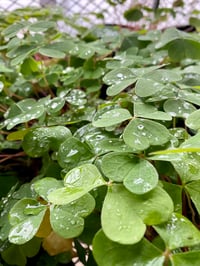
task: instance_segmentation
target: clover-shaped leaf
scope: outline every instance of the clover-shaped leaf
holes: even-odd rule
[[[131,194],[127,193],[123,193],[123,187],[116,185],[112,185],[114,186],[109,187],[103,205],[101,217],[102,227],[104,232],[107,237],[113,241],[123,244],[134,244],[140,241],[145,233],[146,227],[142,220],[135,211],[131,208],[132,202]]]
[[[170,218],[169,220],[162,224],[154,226],[155,229],[159,234],[161,236],[165,243],[168,248],[173,249],[188,246],[192,246],[200,243],[200,233],[198,229],[185,217],[182,215],[178,213],[173,213]]]
[[[19,124],[27,122],[31,120],[40,118],[44,113],[45,111],[44,106],[43,106],[39,103],[33,99],[26,99],[12,105],[6,114],[5,126],[6,126],[8,130],[12,129],[14,127]]]
[[[153,121],[136,118],[129,122],[129,123],[125,129],[123,134],[123,138],[126,144],[134,149],[139,151],[147,149],[149,146],[154,145],[161,145],[166,143],[169,139],[169,133],[166,127],[165,127],[159,123]]]
[[[114,108],[116,109],[109,110],[103,113],[98,114],[98,111],[95,115],[92,122],[93,126],[98,127],[107,127],[119,124],[126,120],[131,119],[129,118],[133,118],[132,117],[129,111],[125,109],[121,108]]]
[[[137,194],[142,194],[147,192],[155,188],[158,182],[158,175],[156,170],[151,163],[146,160],[137,157],[131,154],[119,152],[114,152],[108,154],[104,156],[101,165],[103,173],[111,180],[119,182],[123,182],[125,187],[131,192]]]
[[[60,146],[67,138],[71,137],[71,133],[69,129],[63,126],[54,126],[50,127],[42,127],[29,130],[27,134],[24,137],[22,144],[22,146],[24,150],[29,156],[34,157],[40,157],[44,154],[50,150],[58,150]]]
[[[80,166],[72,169],[72,170],[67,173],[64,179],[64,188],[62,188],[55,190],[48,195],[48,200],[54,204],[59,205],[64,205],[78,199],[87,193],[91,190],[99,186],[105,185],[106,183],[102,177],[101,174],[95,165],[91,164],[84,164]]]
[[[32,199],[25,198],[17,202],[13,207],[10,212],[10,222],[12,226],[12,227],[9,234],[9,241],[12,243],[21,245],[27,242],[33,238],[37,232],[39,228],[45,214],[47,206],[39,204],[36,200]]]
[[[95,202],[93,197],[88,193],[83,196],[77,200],[70,203],[66,205],[60,205],[58,206],[52,205],[50,211],[50,222],[53,229],[56,233],[65,238],[72,238],[77,236],[80,235],[84,228],[84,220],[83,218],[87,216],[91,213],[95,206]]]

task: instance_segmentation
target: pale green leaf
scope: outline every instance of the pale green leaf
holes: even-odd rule
[[[139,160],[133,167],[129,173],[125,178],[123,182],[124,186],[131,192],[137,194],[142,194],[146,193],[150,191],[156,187],[158,183],[158,174],[156,170],[152,164],[146,160],[142,159],[139,159]]]
[[[89,194],[85,194],[85,195],[77,200],[72,202],[69,204],[60,206],[56,206],[52,205],[50,211],[50,222],[53,229],[56,233],[65,238],[72,238],[77,236],[81,234],[84,228],[84,220],[83,218],[87,216],[91,213],[95,206],[95,202],[93,197]]]
[[[186,126],[194,130],[196,130],[200,129],[200,110],[197,110],[195,111],[188,116],[185,122]]]
[[[33,187],[37,194],[45,200],[48,201],[48,197],[49,193],[50,193],[55,190],[63,187],[63,181],[55,179],[55,178],[50,177],[46,177],[36,181],[33,185]]]
[[[187,118],[190,114],[196,110],[196,108],[191,104],[185,101],[178,99],[169,99],[164,103],[163,107],[166,113],[167,113],[173,117],[178,117]]]
[[[62,205],[67,204],[73,201],[78,199],[87,193],[91,190],[99,186],[105,185],[106,183],[102,177],[96,166],[91,164],[84,164],[80,166],[75,168],[74,168],[65,175],[64,182],[65,188],[62,188],[55,190],[48,195],[48,200],[53,203],[57,205]]]
[[[11,228],[8,239],[9,239],[10,242],[19,245],[21,245],[27,242],[33,238],[37,232],[43,219],[45,212],[46,211],[43,211],[38,214],[38,215],[29,217],[18,224]]]
[[[162,111],[158,111],[156,107],[150,104],[147,104],[140,101],[136,101],[135,103],[134,101],[134,114],[136,117],[145,118],[156,120],[163,120],[170,121],[172,119],[171,115],[167,113]]]
[[[181,247],[192,246],[200,243],[200,233],[198,229],[185,217],[178,213],[173,213],[169,220],[166,222],[162,224],[154,226],[155,229],[164,241],[167,247],[170,249],[180,248]]]
[[[170,137],[168,130],[162,125],[158,123],[153,121],[136,118],[130,122],[129,123],[125,129],[123,134],[123,138],[126,144],[136,150],[144,150],[148,148],[149,146],[154,145],[161,145],[165,143],[169,140],[169,135]]]
[[[162,90],[163,86],[164,86],[163,84],[156,81],[152,79],[148,78],[141,78],[136,82],[135,91],[137,96],[142,97],[148,97],[153,95]]]
[[[93,126],[98,127],[107,127],[115,125],[122,123],[122,122],[132,118],[132,116],[128,110],[127,109],[117,108],[115,109],[114,109],[107,111],[104,113],[100,115],[98,115],[98,111],[96,114],[93,119],[93,123],[92,121]]]
[[[39,53],[45,56],[55,58],[63,58],[65,57],[65,53],[61,51],[60,51],[50,48],[42,47],[44,48],[40,48],[39,51]]]
[[[119,185],[113,185],[108,188],[108,191],[104,201],[102,210],[101,219],[102,227],[104,232],[107,237],[113,241],[123,244],[132,244],[137,243],[141,240],[145,233],[146,227],[141,218],[137,214],[132,207],[132,201],[131,194],[125,193],[123,187]]]

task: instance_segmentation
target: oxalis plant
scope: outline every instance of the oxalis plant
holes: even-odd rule
[[[56,24],[61,18],[68,26],[69,21],[54,11],[25,9],[7,15],[2,20],[0,79],[1,145],[0,161],[1,209],[0,227],[1,265],[59,265],[66,264],[76,257],[85,265],[114,266],[150,265],[155,266],[183,266],[199,265],[200,257],[200,233],[199,229],[200,195],[200,64],[200,39],[198,31],[191,33],[182,32],[174,28],[163,30],[133,32],[115,27],[96,26],[88,30],[71,24],[78,34],[73,37],[59,29]]]

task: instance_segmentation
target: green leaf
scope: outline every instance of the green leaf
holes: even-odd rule
[[[82,162],[89,160],[94,156],[90,148],[87,144],[82,142],[78,139],[74,137],[69,137],[61,144],[59,149],[58,152],[57,158],[59,163],[61,167],[68,169],[70,169],[76,166]]]
[[[67,96],[65,98],[66,101],[73,105],[81,107],[79,106],[81,106],[85,104],[87,103],[85,102],[87,102],[85,98],[86,98],[86,94],[82,91],[78,90],[73,89],[75,90],[71,90]]]
[[[22,250],[26,257],[30,258],[36,256],[40,249],[41,243],[41,239],[40,239],[36,237],[34,237],[34,238],[24,244],[20,246],[21,250]]]
[[[20,245],[25,243],[32,239],[34,237],[38,230],[43,219],[45,213],[44,211],[42,212],[36,216],[34,216],[30,218],[28,218],[15,226],[11,228],[8,239],[12,243]]]
[[[178,117],[187,118],[190,114],[196,110],[196,108],[191,104],[185,101],[178,99],[167,99],[169,100],[165,101],[163,108],[164,108],[165,112],[172,116],[173,117]]]
[[[136,8],[131,8],[129,9],[124,12],[124,16],[126,20],[131,21],[139,21],[143,16],[143,14],[141,10]]]
[[[87,216],[91,213],[95,206],[95,202],[93,197],[89,194],[85,194],[85,195],[77,200],[72,202],[69,204],[60,206],[56,206],[52,205],[50,211],[50,222],[53,229],[56,233],[65,238],[71,238],[76,237],[81,234],[84,228],[84,220],[83,218]]]
[[[14,57],[11,61],[11,65],[14,66],[15,66],[22,63],[25,59],[35,52],[36,52],[36,47],[33,45],[28,46],[24,45],[25,46],[20,46],[18,49],[14,51]],[[8,56],[10,55],[8,52]]]
[[[96,166],[95,166],[91,164],[84,164],[80,166],[75,168],[74,168],[65,175],[64,182],[65,188],[63,188],[55,190],[48,195],[48,200],[54,204],[58,205],[62,205],[67,204],[73,201],[78,199],[87,193],[91,190],[99,186],[105,185],[106,184]]]
[[[178,98],[179,96],[181,100],[182,99],[189,102],[194,104],[200,106],[200,94],[186,91],[184,90],[182,90],[178,92]],[[198,81],[197,81],[198,83],[200,82]],[[194,86],[193,86],[194,88],[196,87]]]
[[[10,265],[25,266],[27,262],[26,257],[23,253],[22,249],[21,251],[21,246],[12,244],[4,251],[3,251],[1,255],[2,257],[8,265]]]
[[[98,127],[107,127],[115,125],[122,123],[122,122],[132,118],[132,117],[129,111],[125,109],[120,108],[117,108],[110,110],[104,113],[99,115],[98,112],[95,115],[92,122],[93,126]]]
[[[55,179],[56,178],[46,177],[40,180],[36,181],[33,185],[33,187],[37,194],[45,200],[48,201],[48,197],[49,193],[50,193],[55,190],[59,188],[63,187],[63,181]]]
[[[136,117],[145,118],[156,120],[163,120],[170,121],[172,119],[171,115],[167,113],[162,111],[158,111],[156,107],[150,104],[147,104],[140,101],[136,101],[135,103],[134,101],[134,114]]]
[[[174,207],[173,202],[171,198],[165,190],[158,186],[156,188],[149,192],[145,194],[141,195],[132,194],[132,205],[134,209],[144,222],[144,223],[148,225],[159,224],[169,219],[174,209]]]
[[[46,206],[44,205],[40,205],[36,200],[29,198],[24,198],[20,200],[11,208],[9,215],[9,221],[12,226],[14,226],[27,219],[27,211],[32,210],[36,215],[41,212],[41,211],[46,209]]]
[[[174,28],[169,28],[171,29],[167,29],[161,37],[161,39],[159,43],[157,43],[156,48],[160,48],[166,45],[168,45],[168,52],[170,57],[173,61],[178,62],[182,60],[187,58],[198,59],[200,58],[198,51],[200,48],[200,44],[198,40],[190,34],[180,31]]]
[[[14,127],[19,124],[27,122],[34,119],[37,119],[43,115],[45,110],[44,111],[44,106],[43,106],[32,99],[25,99],[12,106],[11,107],[9,110],[8,117],[9,118],[5,120],[5,125],[6,125],[8,130],[12,129]],[[18,110],[17,113],[13,113],[16,112],[13,110],[17,109]]]
[[[200,255],[199,251],[190,251],[188,252],[173,254],[170,256],[170,260],[171,260],[173,266],[181,266],[179,265],[189,266],[193,265],[194,266],[199,266],[200,256]]]
[[[187,33],[180,31],[175,28],[168,28],[170,29],[166,29],[165,31],[161,36],[160,41],[156,44],[156,48],[158,48],[158,49],[177,39],[184,38],[184,37],[188,37],[189,35]]]
[[[196,130],[200,129],[200,110],[195,110],[197,111],[192,112],[187,118],[185,122],[186,126],[194,130]]]
[[[197,134],[185,140],[180,146],[182,148],[192,148],[196,149],[194,148],[199,149],[200,147],[200,132],[197,133]]]
[[[198,181],[193,181],[189,183],[185,186],[185,188],[189,193],[192,200],[199,214],[200,212],[200,180],[196,180]]]
[[[5,66],[6,65],[1,64],[0,67],[0,74],[1,72],[4,73],[12,73],[14,70]]]
[[[108,153],[108,154],[104,156],[103,157],[101,165],[101,168],[106,177],[114,181],[118,182],[122,182],[124,179],[126,177],[130,175],[131,176],[135,166],[139,161],[140,159],[132,154],[130,153],[117,152]]]
[[[199,169],[200,159],[198,153],[193,153],[187,152],[189,153],[183,153],[178,155],[180,156],[177,156],[176,160],[173,160],[172,163],[175,169],[179,175],[183,183],[186,183],[195,180],[200,180],[200,167]]]
[[[104,201],[102,210],[101,219],[102,227],[104,232],[107,237],[113,241],[123,244],[133,244],[139,242],[143,237],[146,230],[146,227],[141,218],[137,214],[130,206],[132,206],[132,198],[130,193],[124,193],[123,186],[113,185],[108,188],[108,191]]]
[[[59,97],[55,97],[51,100],[50,100],[47,106],[47,111],[49,114],[53,114],[58,112],[59,111],[64,107],[65,103],[65,99]]]
[[[166,245],[169,249],[173,249],[181,247],[192,246],[200,243],[200,233],[198,229],[185,217],[178,213],[173,213],[170,219],[166,222],[162,224],[154,226],[155,229],[164,241]]]
[[[24,137],[22,144],[22,146],[25,152],[31,157],[40,157],[44,154],[50,150],[58,150],[60,146],[66,139],[71,137],[71,133],[69,129],[63,126],[53,126],[51,127],[46,127],[36,128],[29,131]]]
[[[27,21],[26,23],[21,21],[20,22],[12,24],[2,31],[2,33],[5,37],[10,38],[15,37],[19,31],[23,29],[24,28],[25,28]]]
[[[164,189],[169,195],[173,201],[174,207],[174,211],[177,212],[182,213],[182,195],[183,189],[181,185],[178,185],[167,182],[162,182],[163,187]]]
[[[138,194],[142,194],[147,192],[155,188],[158,182],[158,175],[155,168],[148,161],[139,158],[131,154],[119,152],[114,152],[108,154],[104,156],[102,161],[101,166],[103,173],[110,179],[117,182],[122,182],[123,180],[125,186],[130,192]]]
[[[29,25],[29,27],[28,27],[30,31],[37,32],[43,32],[47,30],[56,26],[56,23],[52,21],[40,21],[42,20],[38,21]]]
[[[126,80],[123,80],[116,83],[108,87],[108,88],[106,92],[108,96],[114,96],[116,95],[134,83],[135,83],[136,79],[130,79]]]
[[[136,118],[129,122],[129,123],[125,129],[123,134],[123,138],[126,144],[136,150],[137,150],[141,151],[146,149],[152,145],[162,145],[168,141],[169,139],[169,133],[167,129],[162,125],[158,123],[153,121]]]
[[[41,244],[41,240],[37,238],[33,238],[33,239],[24,244],[20,245],[15,245],[13,244],[9,245],[9,247],[1,253],[2,257],[7,264],[12,265],[25,266],[27,263],[27,258],[25,257],[29,257],[30,258],[35,256],[39,251]]]
[[[136,78],[132,71],[128,68],[121,68],[119,69],[115,69],[111,71],[104,76],[103,80],[107,85],[111,85],[107,90],[107,95],[112,96],[116,95],[127,87],[134,83],[136,80]]]
[[[142,159],[139,159],[139,160],[134,166],[127,176],[125,178],[123,182],[125,187],[131,192],[137,194],[142,194],[146,193],[150,191],[156,187],[158,182],[158,174],[156,170],[153,165],[146,160]]]
[[[198,33],[200,30],[200,19],[196,17],[190,17],[189,21],[190,25],[194,26],[196,29]]]
[[[187,58],[196,59],[200,59],[200,56],[198,52],[200,48],[200,44],[199,41],[187,39],[178,39],[176,40],[175,40],[169,45],[168,52],[171,59],[176,62],[180,62],[182,60]]]
[[[48,48],[48,45],[46,49],[46,47],[43,47],[39,49],[39,53],[45,56],[55,58],[63,58],[65,57],[65,53],[61,51],[56,50],[51,48]]]
[[[179,71],[177,71],[174,69],[155,69],[154,71],[148,72],[143,75],[144,78],[149,78],[160,83],[165,84],[166,84],[179,81],[182,80],[182,76],[181,76]]]
[[[162,90],[164,86],[163,84],[156,81],[152,79],[148,78],[141,78],[136,82],[135,91],[137,96],[142,97],[148,97],[153,95],[157,93],[158,92],[162,91]]]
[[[162,252],[153,245],[147,240],[145,238],[138,243],[134,245],[122,245],[118,243],[112,241],[106,237],[101,229],[95,236],[93,242],[93,254],[96,261],[99,266],[108,266],[112,265],[129,266],[137,265],[144,266],[148,265],[151,266],[162,266],[164,262],[164,256],[162,256]]]
[[[39,228],[45,214],[46,210],[46,206],[38,204],[39,203],[35,200],[31,199],[23,199],[19,201],[13,206],[13,207],[10,212],[10,222],[12,226],[8,237],[10,242],[16,244],[20,245],[25,243],[32,239],[35,235]]]

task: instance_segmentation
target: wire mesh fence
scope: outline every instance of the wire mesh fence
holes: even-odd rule
[[[167,21],[160,23],[160,27],[171,26],[177,26],[184,25],[188,24],[188,20],[193,10],[200,9],[200,0],[183,0],[184,4],[184,7],[174,7],[174,2],[179,2],[174,0],[126,0],[124,4],[111,5],[109,2],[116,3],[121,1],[113,0],[93,0],[95,1],[87,0],[34,0],[36,1],[28,0],[0,0],[0,11],[11,11],[15,9],[26,7],[45,7],[50,6],[52,7],[57,6],[61,7],[65,15],[69,17],[75,14],[79,14],[81,16],[85,16],[90,18],[91,14],[102,14],[101,22],[108,24],[127,24],[127,23],[123,16],[124,12],[128,9],[137,4],[141,4],[151,8],[155,7],[155,5],[159,3],[159,7],[164,8],[174,8],[176,13],[175,19],[172,15],[168,17]],[[91,21],[94,23],[98,23],[99,21],[97,16],[93,16]],[[134,22],[129,22],[128,24],[131,25],[137,24]],[[144,23],[144,21],[140,21],[139,24]]]

